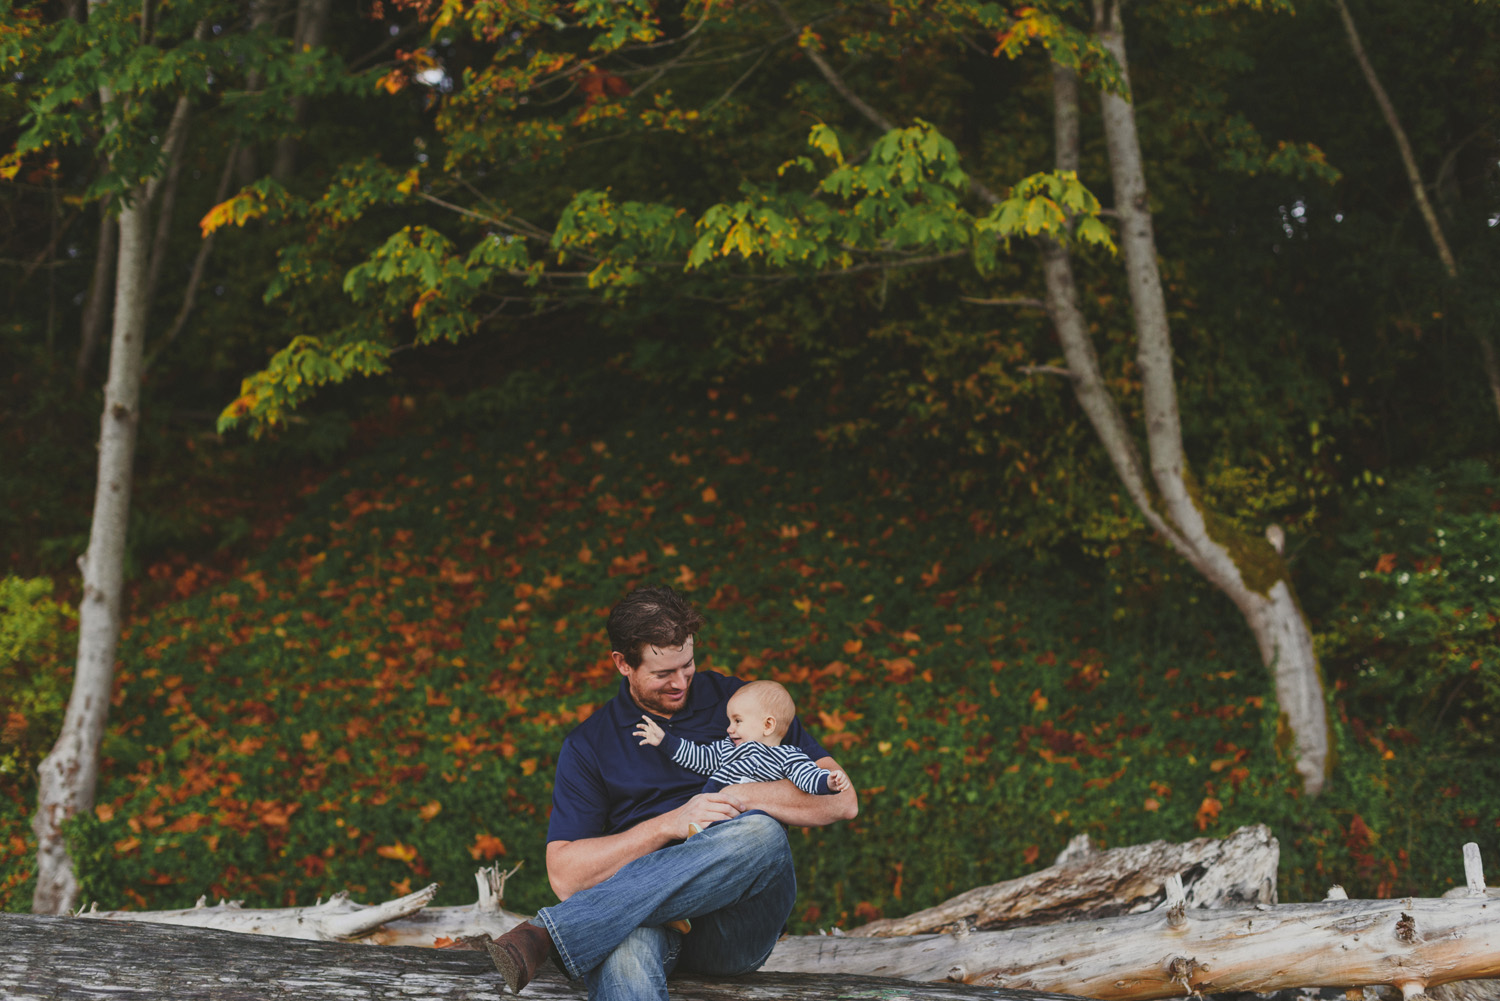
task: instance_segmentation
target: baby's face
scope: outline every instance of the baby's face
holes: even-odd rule
[[[758,698],[747,694],[736,694],[730,699],[727,709],[730,721],[727,730],[729,738],[736,746],[747,740],[770,746],[779,746],[780,739],[776,732],[778,723],[767,711]]]

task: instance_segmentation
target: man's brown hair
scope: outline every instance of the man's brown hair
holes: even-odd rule
[[[640,667],[645,646],[681,647],[688,637],[696,634],[703,625],[702,617],[695,608],[668,586],[653,587],[649,586],[635,589],[618,602],[611,611],[607,625],[612,650],[621,652],[630,668]]]

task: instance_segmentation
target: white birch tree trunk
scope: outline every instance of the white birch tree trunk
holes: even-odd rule
[[[37,880],[32,907],[35,913],[56,914],[67,912],[76,904],[78,885],[61,827],[72,817],[92,807],[98,775],[98,750],[110,706],[116,650],[122,625],[124,572],[145,338],[150,301],[148,282],[152,204],[158,195],[159,177],[135,187],[119,214],[114,308],[109,368],[101,420],[95,497],[88,548],[80,561],[84,590],[79,605],[79,646],[72,688],[58,741],[39,767],[38,804],[31,823],[38,839]],[[163,152],[165,162],[171,163],[180,144],[188,110],[185,98],[177,102]],[[101,87],[101,106],[109,111],[116,95]],[[105,0],[90,0],[90,11]]]
[[[139,409],[140,379],[147,306],[145,291],[149,241],[149,210],[147,191],[138,188],[134,202],[120,213],[114,322],[99,444],[98,474],[88,550],[81,559],[84,592],[79,605],[79,646],[73,685],[59,738],[39,768],[38,806],[31,822],[38,838],[37,879],[32,911],[49,914],[65,913],[75,905],[79,887],[60,827],[68,818],[92,807],[98,772],[98,748],[109,710],[116,650],[121,626],[126,540]]]
[[[1322,680],[1306,619],[1296,599],[1281,555],[1268,541],[1238,530],[1206,509],[1194,492],[1184,452],[1173,368],[1174,359],[1165,297],[1158,267],[1151,212],[1133,105],[1119,95],[1101,92],[1101,109],[1137,343],[1137,363],[1141,376],[1151,495],[1137,499],[1149,521],[1170,523],[1166,538],[1185,559],[1237,605],[1255,637],[1263,661],[1271,672],[1283,724],[1292,741],[1295,764],[1307,795],[1317,795],[1327,780],[1329,734]],[[1116,60],[1128,87],[1128,64],[1120,1],[1100,0],[1095,5],[1097,38]]]

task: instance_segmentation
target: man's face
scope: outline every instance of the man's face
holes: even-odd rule
[[[694,637],[689,636],[681,647],[659,647],[648,645],[642,651],[641,665],[632,669],[619,651],[613,652],[613,658],[618,670],[627,680],[630,692],[638,707],[667,718],[684,708],[695,669],[694,652]]]

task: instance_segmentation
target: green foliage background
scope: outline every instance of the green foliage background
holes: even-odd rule
[[[1355,895],[1436,894],[1460,877],[1459,846],[1500,824],[1490,755],[1494,651],[1446,622],[1448,604],[1403,590],[1392,567],[1369,577],[1386,550],[1415,565],[1458,528],[1494,516],[1497,481],[1485,468],[1464,466],[1447,480],[1375,492],[1350,518],[1380,519],[1444,497],[1443,518],[1400,534],[1351,520],[1345,544],[1324,554],[1326,618],[1429,615],[1421,632],[1372,634],[1340,625],[1325,635],[1325,665],[1335,681],[1339,767],[1329,793],[1309,804],[1277,747],[1276,714],[1255,649],[1232,608],[1155,550],[1126,540],[1107,558],[1030,545],[977,503],[990,485],[933,461],[892,462],[893,453],[806,448],[806,409],[784,399],[713,390],[709,398],[623,419],[584,402],[520,429],[415,431],[367,451],[309,484],[262,549],[230,568],[180,560],[153,569],[165,600],[132,621],[125,639],[96,812],[71,828],[87,899],[108,907],[185,907],[203,893],[264,905],[303,903],[343,888],[368,901],[440,880],[439,904],[466,903],[479,864],[528,862],[508,886],[509,907],[529,911],[552,902],[541,863],[553,759],[563,733],[616,690],[602,623],[609,606],[634,582],[669,581],[705,608],[701,666],[789,683],[805,719],[857,781],[863,808],[854,822],[793,834],[800,883],[796,931],[909,912],[965,889],[1040,868],[1080,831],[1107,845],[1225,835],[1240,824],[1267,823],[1282,843],[1281,898],[1316,899],[1334,881]],[[7,909],[28,906],[30,782],[11,772],[0,818]],[[1440,722],[1408,699],[1430,688],[1459,652],[1483,668]],[[1470,589],[1448,597],[1493,626],[1497,607],[1468,567],[1453,567]],[[1381,689],[1358,682],[1379,645]]]

